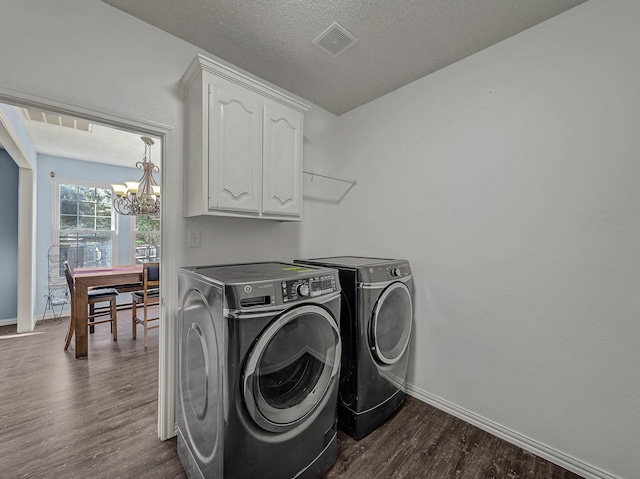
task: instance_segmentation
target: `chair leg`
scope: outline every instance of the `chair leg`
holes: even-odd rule
[[[145,301],[143,308],[144,315],[143,316],[144,337],[144,348],[147,349],[148,343],[148,338],[147,317],[147,302]]]
[[[92,334],[94,333],[95,326],[90,324],[94,322],[95,306],[95,304],[90,304],[89,307],[89,324],[90,322],[89,329],[89,333]]]
[[[68,348],[70,344],[75,328],[75,318],[72,311],[70,315],[70,318],[69,329],[67,333],[64,350],[66,351]]]
[[[136,319],[137,315],[136,302],[134,299],[132,302],[132,336],[134,340],[137,338],[137,323]]]
[[[113,333],[113,340],[117,342],[117,305],[116,298],[115,296],[111,298],[110,302],[111,316],[112,320],[111,324]]]

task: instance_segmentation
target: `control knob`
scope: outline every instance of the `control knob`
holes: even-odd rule
[[[393,277],[400,277],[401,275],[400,268],[398,267],[391,267],[389,271],[390,275]]]
[[[296,287],[296,291],[298,295],[298,296],[303,297],[309,296],[310,290],[308,285],[303,283],[304,284],[300,284]]]

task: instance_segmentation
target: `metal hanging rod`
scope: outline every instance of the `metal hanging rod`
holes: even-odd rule
[[[311,171],[303,170],[303,172],[312,176],[317,176],[325,178],[342,182],[349,183],[353,186],[357,185],[357,180],[349,180],[337,177],[322,174]]]
[[[351,185],[347,189],[337,201],[339,204],[341,201],[357,183],[357,180],[350,180],[332,176],[322,174],[311,171],[303,170],[303,173],[311,175],[312,179],[316,176],[345,183],[349,183]]]

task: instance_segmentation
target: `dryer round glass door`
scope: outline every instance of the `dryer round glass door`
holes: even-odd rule
[[[370,346],[376,360],[388,365],[396,363],[402,356],[408,347],[412,328],[412,304],[411,293],[405,284],[401,282],[395,282],[388,286],[382,293],[375,304],[370,325]]]
[[[243,381],[244,400],[250,415],[259,426],[269,431],[280,432],[292,429],[301,424],[312,415],[315,410],[326,402],[331,387],[336,387],[341,354],[341,345],[338,324],[331,314],[321,307],[313,305],[305,305],[286,312],[274,320],[259,337],[247,359]]]

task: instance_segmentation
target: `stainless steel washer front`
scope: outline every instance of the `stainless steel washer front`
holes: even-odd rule
[[[337,458],[337,417],[336,413],[342,345],[339,325],[341,296],[337,270],[283,263],[248,263],[244,264],[181,268],[179,282],[180,309],[179,316],[178,452],[189,478],[244,478],[279,479],[283,478],[320,479]]]
[[[412,274],[408,261],[400,259],[376,258],[352,256],[333,257],[297,260],[296,263],[336,268],[339,272],[342,291],[341,332],[343,343],[343,355],[338,408],[338,426],[357,440],[370,433],[397,410],[404,401],[413,319],[412,291],[413,285]]]

